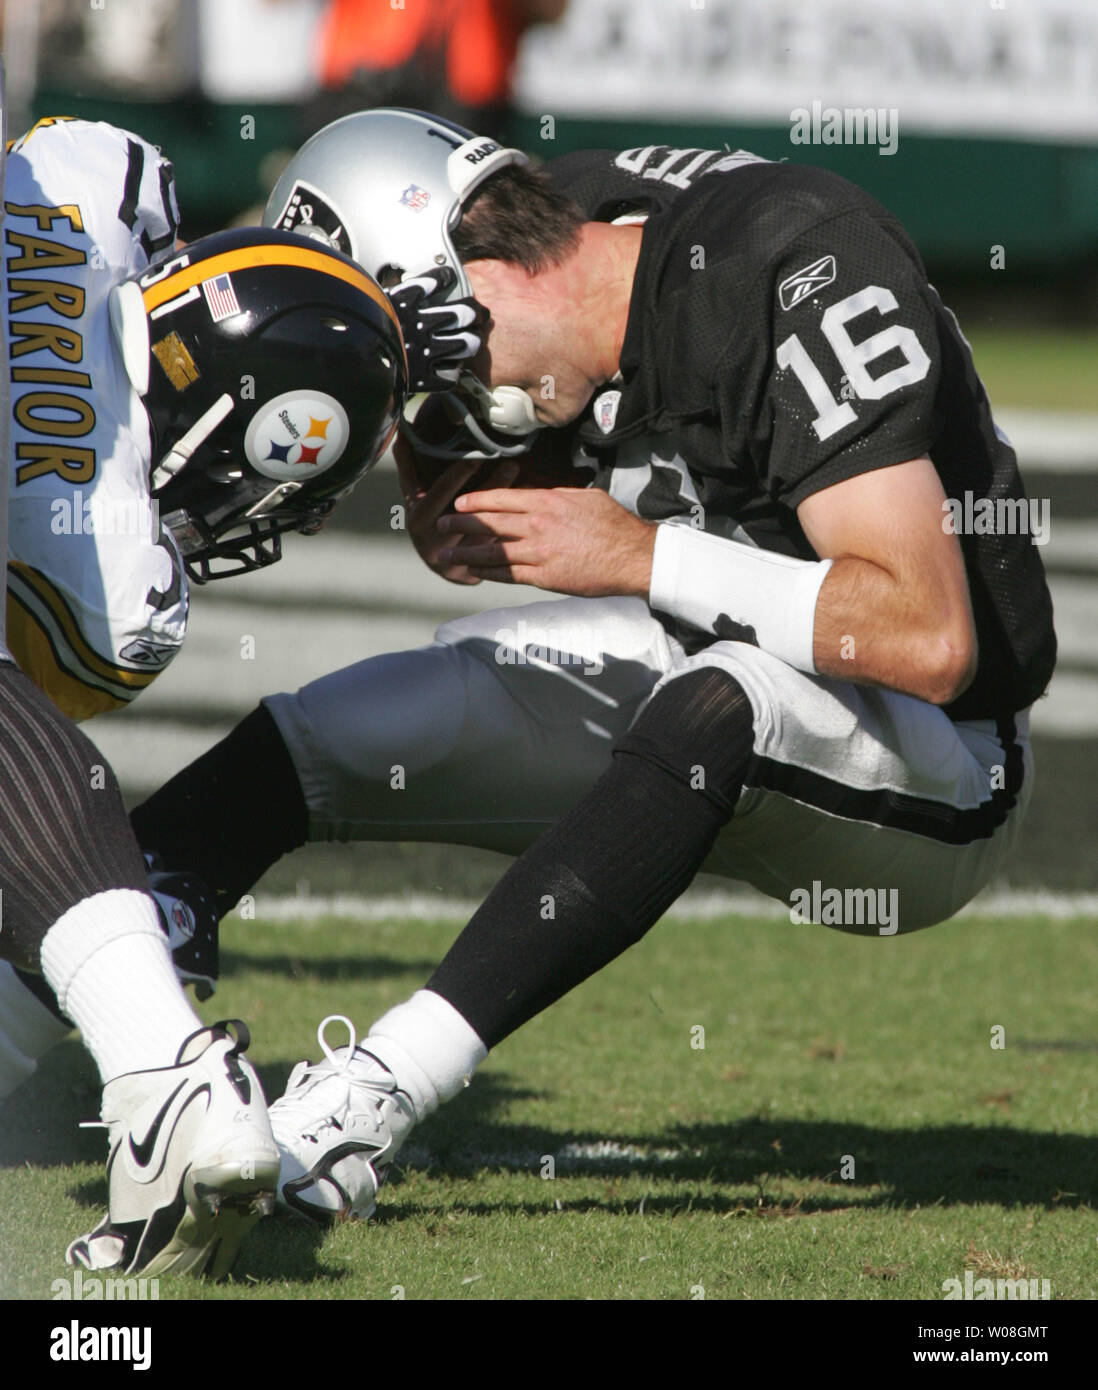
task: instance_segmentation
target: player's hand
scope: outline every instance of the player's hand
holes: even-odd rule
[[[399,283],[387,293],[401,324],[409,369],[409,388],[414,393],[452,390],[458,382],[464,366],[480,352],[488,323],[488,311],[472,297],[446,299],[458,279],[452,268],[441,266]]]
[[[454,503],[456,513],[438,517],[437,529],[451,539],[449,548],[440,548],[439,560],[453,564],[459,558],[469,577],[527,584],[560,593],[588,597],[620,595],[648,597],[656,524],[643,521],[598,488],[555,488],[551,489],[480,490],[459,496]]]
[[[393,447],[405,500],[408,529],[413,545],[428,567],[450,582],[466,585],[480,584],[482,577],[471,574],[459,555],[465,543],[438,530],[438,523],[470,480],[484,464],[484,459],[458,460],[439,475],[430,485],[424,486],[416,475],[414,449],[402,435]],[[518,465],[505,459],[489,475],[492,486],[499,489],[507,488],[517,475]],[[459,551],[458,559],[451,553]]]

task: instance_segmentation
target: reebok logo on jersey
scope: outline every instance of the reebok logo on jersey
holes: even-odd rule
[[[814,262],[787,278],[779,287],[779,299],[783,310],[789,310],[806,298],[816,293],[834,281],[836,277],[836,263],[833,255],[827,255]]]
[[[150,667],[162,667],[176,655],[179,645],[159,644],[143,639],[136,639],[121,650],[119,655],[126,660],[138,665]]]

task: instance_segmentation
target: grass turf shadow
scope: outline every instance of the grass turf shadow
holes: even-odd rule
[[[1087,1208],[1098,1200],[1098,1136],[1016,1128],[1007,1123],[930,1125],[910,1128],[753,1115],[725,1124],[674,1124],[647,1133],[569,1132],[497,1122],[498,1109],[521,1095],[503,1074],[479,1077],[476,1087],[414,1135],[398,1164],[463,1177],[489,1168],[538,1176],[544,1156],[553,1156],[557,1177],[653,1177],[683,1183],[716,1182],[735,1189],[723,1210],[735,1210],[749,1200],[764,1206],[796,1205],[805,1211],[851,1207],[921,1207],[935,1203]],[[825,1184],[833,1190],[798,1197],[780,1190],[791,1182]],[[841,1177],[845,1156],[854,1158],[854,1179]],[[667,1198],[660,1206],[681,1205],[681,1198]]]
[[[910,1128],[769,1116],[747,1116],[727,1124],[673,1124],[646,1132],[560,1131],[501,1120],[507,1107],[536,1095],[504,1073],[491,1073],[412,1136],[401,1165],[462,1178],[487,1169],[537,1175],[543,1156],[552,1155],[559,1177],[653,1177],[683,1183],[716,1182],[730,1187],[727,1211],[751,1201],[792,1205],[799,1199],[780,1190],[788,1182],[825,1184],[835,1189],[803,1196],[798,1209],[806,1211],[850,1207],[920,1207],[936,1203],[1089,1208],[1098,1196],[1098,1137],[1015,1128],[1008,1123],[930,1125]],[[53,1051],[38,1076],[0,1108],[0,1168],[104,1162],[105,1150],[101,1130],[80,1130],[77,1123],[97,1115],[99,1091],[94,1069],[79,1044],[69,1041]],[[267,1095],[280,1095],[293,1063],[279,1059],[258,1068]],[[847,1154],[854,1159],[855,1178],[844,1181],[839,1171]]]

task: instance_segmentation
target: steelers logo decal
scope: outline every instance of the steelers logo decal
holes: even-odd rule
[[[244,441],[247,460],[262,475],[280,481],[289,480],[304,482],[330,468],[342,455],[349,437],[348,415],[338,401],[323,391],[295,390],[284,393],[262,405],[248,424]]]

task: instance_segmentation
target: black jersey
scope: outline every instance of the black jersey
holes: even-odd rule
[[[576,431],[578,447],[595,468],[595,482],[646,520],[679,518],[718,534],[805,559],[817,558],[797,520],[796,506],[810,494],[848,478],[928,454],[952,503],[942,526],[979,516],[983,523],[960,535],[979,642],[979,665],[972,685],[947,711],[954,719],[996,718],[1029,706],[1047,687],[1056,658],[1051,603],[1038,550],[1025,524],[1024,490],[1013,450],[994,425],[988,400],[956,321],[929,284],[919,255],[899,223],[873,198],[837,175],[807,166],[758,160],[748,154],[650,147],[626,152],[596,151],[567,155],[546,165],[554,184],[574,197],[592,220],[611,220],[633,212],[646,215],[621,361],[621,380],[597,395]],[[714,639],[711,634],[676,627],[676,634],[692,652]]]

